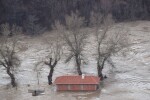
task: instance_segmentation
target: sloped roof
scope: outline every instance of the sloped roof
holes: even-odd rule
[[[84,79],[82,79],[82,76],[59,76],[61,77],[57,77],[55,80],[55,84],[99,84],[100,78],[96,76],[84,76]]]

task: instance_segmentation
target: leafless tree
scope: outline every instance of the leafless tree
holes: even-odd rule
[[[16,40],[15,40],[11,38],[10,40],[10,38],[8,39],[7,37],[3,37],[1,38],[0,49],[0,67],[1,65],[4,69],[5,67],[6,72],[9,76],[11,79],[11,84],[14,88],[15,87],[17,86],[14,73],[15,71],[18,67],[20,63],[20,61],[16,54],[16,42],[17,44]]]
[[[72,59],[74,59],[75,62],[77,67],[77,71],[79,75],[82,75],[82,72],[80,66],[81,68],[81,63],[83,59],[84,61],[84,56],[83,54],[84,48],[87,42],[86,41],[88,35],[86,31],[81,29],[83,28],[82,27],[84,23],[84,19],[82,16],[81,18],[78,12],[75,13],[71,13],[71,16],[66,16],[66,30],[63,35],[63,37],[68,47],[69,53],[69,54],[65,62],[69,62]]]
[[[96,55],[97,61],[97,66],[98,76],[102,78],[100,79],[103,79],[103,76],[102,71],[105,65],[106,61],[107,61],[114,66],[112,62],[111,61],[110,63],[111,59],[110,57],[114,54],[116,54],[120,51],[128,47],[129,43],[128,42],[128,37],[126,33],[129,31],[123,29],[123,27],[121,27],[114,29],[112,28],[113,22],[111,15],[103,16],[101,14],[93,13],[92,12],[91,21],[94,26],[94,31],[96,39],[97,47],[97,51]],[[114,31],[109,31],[112,30]]]
[[[48,43],[50,47],[48,49],[49,53],[48,57],[48,61],[45,61],[45,64],[49,66],[50,69],[48,77],[48,82],[50,86],[52,83],[52,78],[54,70],[54,69],[60,60],[63,53],[62,44],[60,36],[60,32],[59,34],[60,30],[60,26],[61,26],[59,22],[57,20],[53,26],[54,31],[55,29],[55,34],[53,38],[54,39],[49,39],[47,40],[45,39],[47,43]]]

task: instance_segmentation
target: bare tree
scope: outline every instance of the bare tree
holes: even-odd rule
[[[48,77],[48,82],[50,86],[52,83],[52,78],[54,70],[54,69],[58,63],[61,57],[62,52],[61,48],[58,43],[55,44],[50,44],[51,46],[52,47],[48,50],[50,50],[49,57],[49,61],[45,61],[45,64],[49,66],[50,69]]]
[[[52,83],[52,78],[54,70],[54,69],[60,60],[63,53],[62,44],[60,36],[58,32],[61,32],[59,30],[61,25],[60,24],[57,20],[53,26],[53,30],[54,28],[56,32],[54,37],[52,38],[54,39],[50,39],[46,41],[50,46],[50,48],[48,48],[49,53],[48,57],[48,61],[45,61],[45,64],[49,66],[50,69],[48,77],[48,82],[50,86]]]
[[[84,48],[86,44],[86,40],[88,35],[86,31],[81,29],[84,23],[84,18],[79,16],[79,13],[77,12],[75,13],[71,13],[71,16],[66,16],[66,30],[63,35],[63,37],[68,47],[69,53],[69,54],[65,62],[68,62],[72,59],[74,59],[75,62],[77,67],[77,71],[79,75],[82,75],[82,72],[80,66],[81,68],[81,63],[83,59],[84,61],[84,56],[83,54]]]
[[[15,24],[14,24],[10,27],[11,26],[7,23],[0,25],[0,30],[2,35],[7,36],[12,36],[18,34],[22,32],[22,28],[18,26]]]
[[[3,35],[9,35],[10,33],[10,28],[8,23],[4,23],[6,24],[2,24],[0,27],[2,36]]]
[[[8,42],[8,38],[1,37],[3,38],[1,38],[0,51],[0,67],[1,65],[4,69],[5,67],[6,72],[9,76],[11,79],[11,84],[14,88],[15,87],[17,86],[14,73],[16,69],[16,67],[17,69],[20,63],[20,61],[16,54],[16,43],[17,43],[16,41],[12,39],[9,41]]]
[[[112,28],[113,22],[111,15],[103,16],[99,14],[95,13],[95,14],[93,13],[91,17],[91,21],[94,26],[94,31],[96,39],[97,47],[97,54],[96,52],[97,58],[96,56],[97,60],[97,66],[98,76],[102,78],[100,79],[103,79],[103,76],[102,71],[105,65],[105,64],[107,60],[109,64],[110,63],[113,67],[114,66],[112,62],[111,57],[112,55],[117,53],[122,50],[128,47],[129,43],[128,45],[128,38],[126,33],[129,31],[123,29],[123,27],[119,27],[118,29],[114,29],[114,31],[115,32],[111,31],[110,33],[110,30],[113,30]]]

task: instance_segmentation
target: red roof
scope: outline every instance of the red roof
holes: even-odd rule
[[[55,84],[99,84],[100,78],[96,76],[84,76],[84,79],[82,79],[82,76],[59,76],[61,77],[57,77],[55,81]]]

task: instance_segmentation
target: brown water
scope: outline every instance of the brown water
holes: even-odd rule
[[[20,69],[20,71],[17,75],[17,79],[20,85],[19,86],[17,90],[15,89],[6,89],[5,84],[9,83],[9,79],[7,75],[4,70],[1,70],[0,82],[1,86],[0,91],[0,100],[150,100],[150,26],[150,22],[146,21],[137,21],[139,22],[125,23],[125,26],[129,28],[130,30],[130,38],[132,42],[133,45],[131,46],[132,50],[128,53],[126,57],[121,56],[117,55],[113,57],[113,59],[116,68],[111,68],[107,63],[106,66],[107,66],[104,70],[104,75],[105,73],[108,77],[108,78],[102,82],[101,82],[99,90],[92,92],[56,92],[55,90],[55,86],[48,86],[47,83],[48,67],[46,66],[45,65],[41,72],[40,82],[40,86],[36,86],[37,82],[36,76],[36,72],[33,71],[34,65],[35,64],[39,61],[43,59],[47,53],[48,53],[47,48],[48,45],[41,41],[43,37],[32,38],[28,38],[26,39],[22,38],[20,42],[25,45],[23,46],[25,50],[21,51],[19,55],[22,61]],[[62,60],[57,67],[56,67],[53,80],[54,79],[58,76],[66,74],[70,74],[75,73],[75,69],[72,62],[68,64],[63,64]],[[96,63],[93,58],[89,57],[86,57],[90,60],[88,65],[86,65],[82,67],[82,71],[85,73],[96,75]],[[31,93],[28,93],[28,89],[36,89],[38,88],[45,89],[45,94],[38,96],[34,97]],[[87,48],[88,53],[93,53],[92,49],[94,48],[94,41],[93,43],[91,42]],[[29,86],[28,88],[27,84],[31,84],[30,88]],[[91,36],[91,41],[93,40]]]

